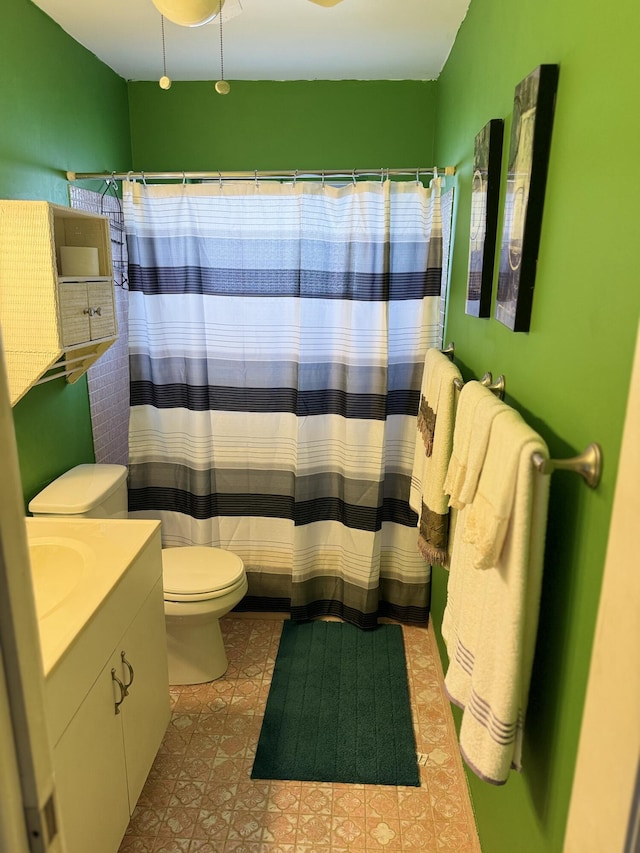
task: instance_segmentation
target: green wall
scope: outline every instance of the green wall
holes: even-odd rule
[[[0,198],[42,199],[64,205],[68,204],[66,169],[93,171],[130,168],[130,152],[127,89],[124,81],[71,38],[28,0],[4,0],[0,41]],[[33,389],[13,408],[24,493],[27,502],[39,489],[67,468],[94,459],[86,383],[84,378],[74,385],[58,380]]]
[[[637,266],[639,180],[635,162],[640,126],[637,104],[639,9],[636,0],[622,0],[611,13],[593,0],[473,0],[439,83],[435,159],[457,164],[457,212],[447,339],[456,341],[456,353],[467,379],[490,371],[506,375],[507,401],[518,408],[546,439],[554,457],[570,456],[597,440],[604,451],[604,475],[598,491],[591,491],[577,476],[557,471],[552,482],[541,618],[527,725],[523,775],[512,774],[505,787],[493,787],[468,774],[485,853],[537,853],[562,849],[607,538],[640,300]],[[560,63],[560,75],[530,334],[514,333],[493,319],[474,319],[464,314],[470,217],[470,192],[474,136],[490,118],[505,118],[504,178],[515,85],[540,63]],[[438,630],[446,598],[446,574],[437,569],[434,580],[433,621]]]
[[[211,82],[174,83],[169,91],[161,90],[156,82],[129,82],[132,145],[134,168],[147,171],[180,170],[326,169],[432,166],[436,89],[436,83],[413,81],[311,81],[274,82],[232,81],[230,95],[217,95]]]

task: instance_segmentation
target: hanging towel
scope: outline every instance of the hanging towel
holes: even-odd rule
[[[482,560],[478,556],[478,547],[466,531],[476,501],[459,512],[453,545],[442,633],[450,657],[444,685],[451,700],[463,709],[459,747],[468,765],[479,777],[496,784],[504,784],[511,768],[520,770],[523,731],[537,629],[548,502],[549,476],[540,474],[532,464],[532,453],[539,452],[548,457],[547,449],[541,438],[515,413],[494,419],[478,491],[495,508],[495,518],[501,518],[511,494],[508,516],[501,539],[502,545],[491,552],[495,564],[489,565],[490,556],[482,536],[479,541]],[[502,476],[492,467],[497,463],[507,468],[511,474]],[[477,569],[479,561],[485,570]]]
[[[486,450],[491,423],[495,414],[508,408],[494,393],[477,381],[473,380],[466,383],[460,393],[456,410],[452,451],[443,490],[449,495],[449,506],[460,510],[473,499]]]
[[[516,411],[505,406],[505,410],[493,422],[491,436],[476,493],[467,515],[463,532],[464,541],[474,546],[473,565],[479,569],[486,569],[497,565],[511,518],[519,463],[520,445],[531,431]]]
[[[421,392],[420,409],[418,414],[415,453],[411,484],[410,505],[418,515],[418,549],[426,562],[446,566],[448,562],[448,528],[449,520],[448,499],[443,490],[443,486],[451,454],[456,396],[454,379],[461,380],[460,370],[438,349],[428,349],[426,357]]]

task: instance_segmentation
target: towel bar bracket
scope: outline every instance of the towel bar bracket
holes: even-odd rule
[[[479,381],[481,385],[482,385],[492,392],[501,400],[504,398],[505,388],[505,378],[502,374],[494,381],[491,372],[486,372]],[[457,378],[453,380],[455,388],[459,391],[463,391],[464,383],[461,379]]]
[[[494,382],[491,372],[487,372],[479,382],[486,387],[496,395],[501,400],[503,400],[505,392],[505,378],[502,373]]]
[[[445,355],[452,361],[453,361],[455,353],[455,346],[453,342],[450,342],[445,348],[440,351]]]
[[[549,474],[556,470],[569,470],[580,474],[591,488],[596,488],[600,481],[602,469],[602,451],[600,445],[594,442],[589,445],[582,454],[566,459],[558,460],[545,458],[539,453],[534,453],[532,458],[535,468],[543,474]]]

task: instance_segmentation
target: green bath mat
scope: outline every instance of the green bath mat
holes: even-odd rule
[[[382,625],[369,632],[345,623],[320,621],[305,623],[285,621],[251,778],[420,786],[410,705],[402,631],[400,625]]]

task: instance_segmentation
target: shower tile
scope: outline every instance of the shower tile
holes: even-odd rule
[[[210,684],[171,687],[172,719],[120,849],[120,853],[312,853],[362,853],[411,851],[476,853],[480,851],[449,703],[444,693],[442,673],[435,641],[429,628],[403,627],[412,711],[418,752],[426,757],[420,767],[421,788],[251,779],[251,772],[282,626],[282,616],[275,618],[233,613],[221,621],[230,666],[224,677]]]

